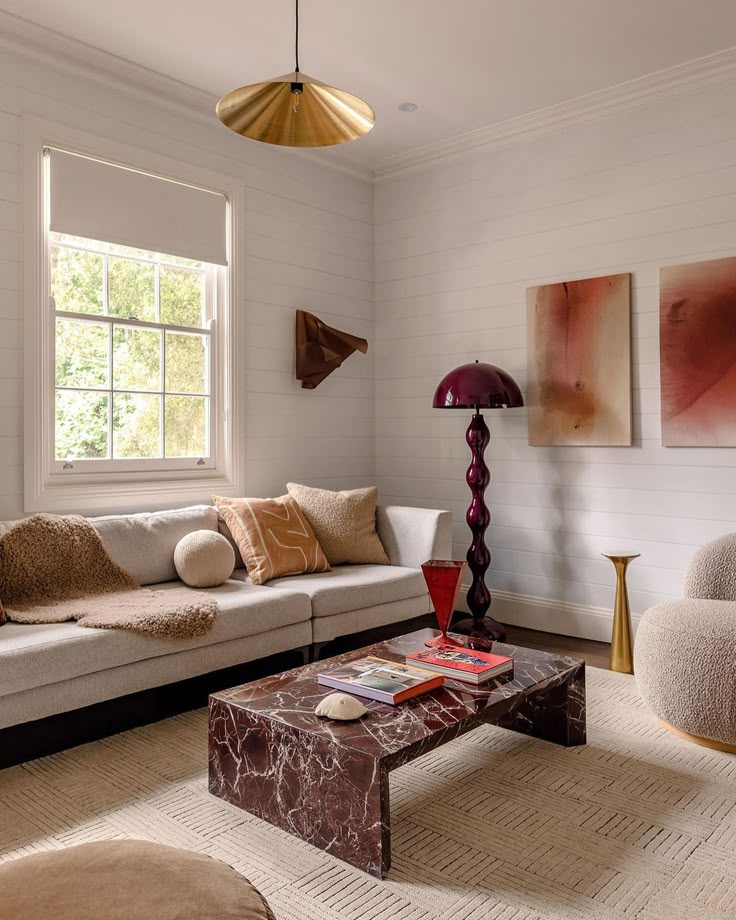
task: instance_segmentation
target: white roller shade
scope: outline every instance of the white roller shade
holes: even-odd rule
[[[216,264],[227,265],[226,242],[226,199],[224,195],[94,159],[50,149],[50,226],[53,231]]]

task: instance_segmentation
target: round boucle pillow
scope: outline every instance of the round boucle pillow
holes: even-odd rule
[[[174,564],[180,579],[190,586],[200,588],[216,586],[221,584],[229,578],[235,568],[235,555],[231,545],[225,537],[216,531],[198,530],[185,535],[177,544],[174,553]]]

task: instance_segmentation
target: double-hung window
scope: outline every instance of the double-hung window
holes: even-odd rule
[[[55,332],[54,464],[68,471],[78,468],[88,472],[106,470],[180,469],[210,467],[216,462],[216,395],[213,377],[216,356],[213,335],[216,319],[216,269],[210,264],[52,232],[50,240],[50,275]]]
[[[231,407],[233,394],[230,294],[230,205],[225,192],[149,172],[133,166],[44,144],[40,162],[41,238],[36,335],[33,346],[32,411],[26,413],[27,438],[36,456],[26,466],[26,501],[28,510],[110,508],[157,503],[205,498],[210,491],[226,491],[233,483]]]

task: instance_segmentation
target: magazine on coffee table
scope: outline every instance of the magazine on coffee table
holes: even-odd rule
[[[414,666],[370,656],[356,660],[333,670],[318,674],[317,679],[319,684],[349,693],[394,705],[442,686],[444,679],[441,675],[432,675],[425,670]]]
[[[445,647],[429,648],[407,656],[407,660],[422,669],[439,673],[457,680],[475,684],[480,684],[513,670],[513,658],[472,649],[447,646]]]

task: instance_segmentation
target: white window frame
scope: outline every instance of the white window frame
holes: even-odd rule
[[[68,461],[56,458],[55,441],[55,426],[52,419],[50,435],[51,462],[53,471],[71,476],[94,472],[126,472],[191,470],[195,465],[198,471],[217,468],[217,458],[223,448],[219,443],[217,424],[211,424],[217,417],[217,378],[219,373],[217,322],[224,300],[224,285],[227,273],[221,266],[206,265],[202,273],[205,301],[210,309],[205,325],[200,327],[183,327],[156,321],[133,320],[106,313],[98,314],[59,310],[50,300],[51,322],[58,319],[104,325],[108,328],[109,344],[108,387],[89,387],[55,386],[55,394],[62,390],[107,393],[110,400],[109,409],[108,434],[113,448],[114,434],[112,427],[112,401],[116,392],[139,392],[143,395],[206,395],[209,400],[209,443],[207,453],[202,457],[185,458],[117,459],[112,457],[105,459],[72,458]],[[114,327],[127,327],[137,329],[148,329],[162,333],[160,375],[161,391],[123,391],[114,389],[112,367],[112,334]],[[201,335],[208,338],[207,394],[172,393],[165,389],[166,361],[165,332]],[[57,247],[86,252],[101,256],[103,263],[103,303],[108,306],[108,259],[119,258],[154,266],[157,303],[160,295],[160,268],[193,271],[163,257],[156,261],[138,256],[106,253],[105,244],[95,246],[91,240],[88,245],[48,240],[46,259],[50,259],[50,248]],[[165,400],[160,418],[162,451],[165,451]]]
[[[33,117],[24,117],[25,231],[24,507],[26,511],[94,512],[144,510],[210,500],[213,494],[243,494],[244,440],[242,428],[244,385],[239,311],[233,306],[243,302],[237,255],[243,184],[234,178]],[[228,203],[228,266],[213,269],[218,316],[211,328],[210,424],[214,427],[212,456],[202,465],[190,460],[74,461],[72,468],[54,458],[55,382],[54,349],[56,312],[51,301],[48,217],[48,189],[44,150],[47,146],[102,159],[224,194]]]

